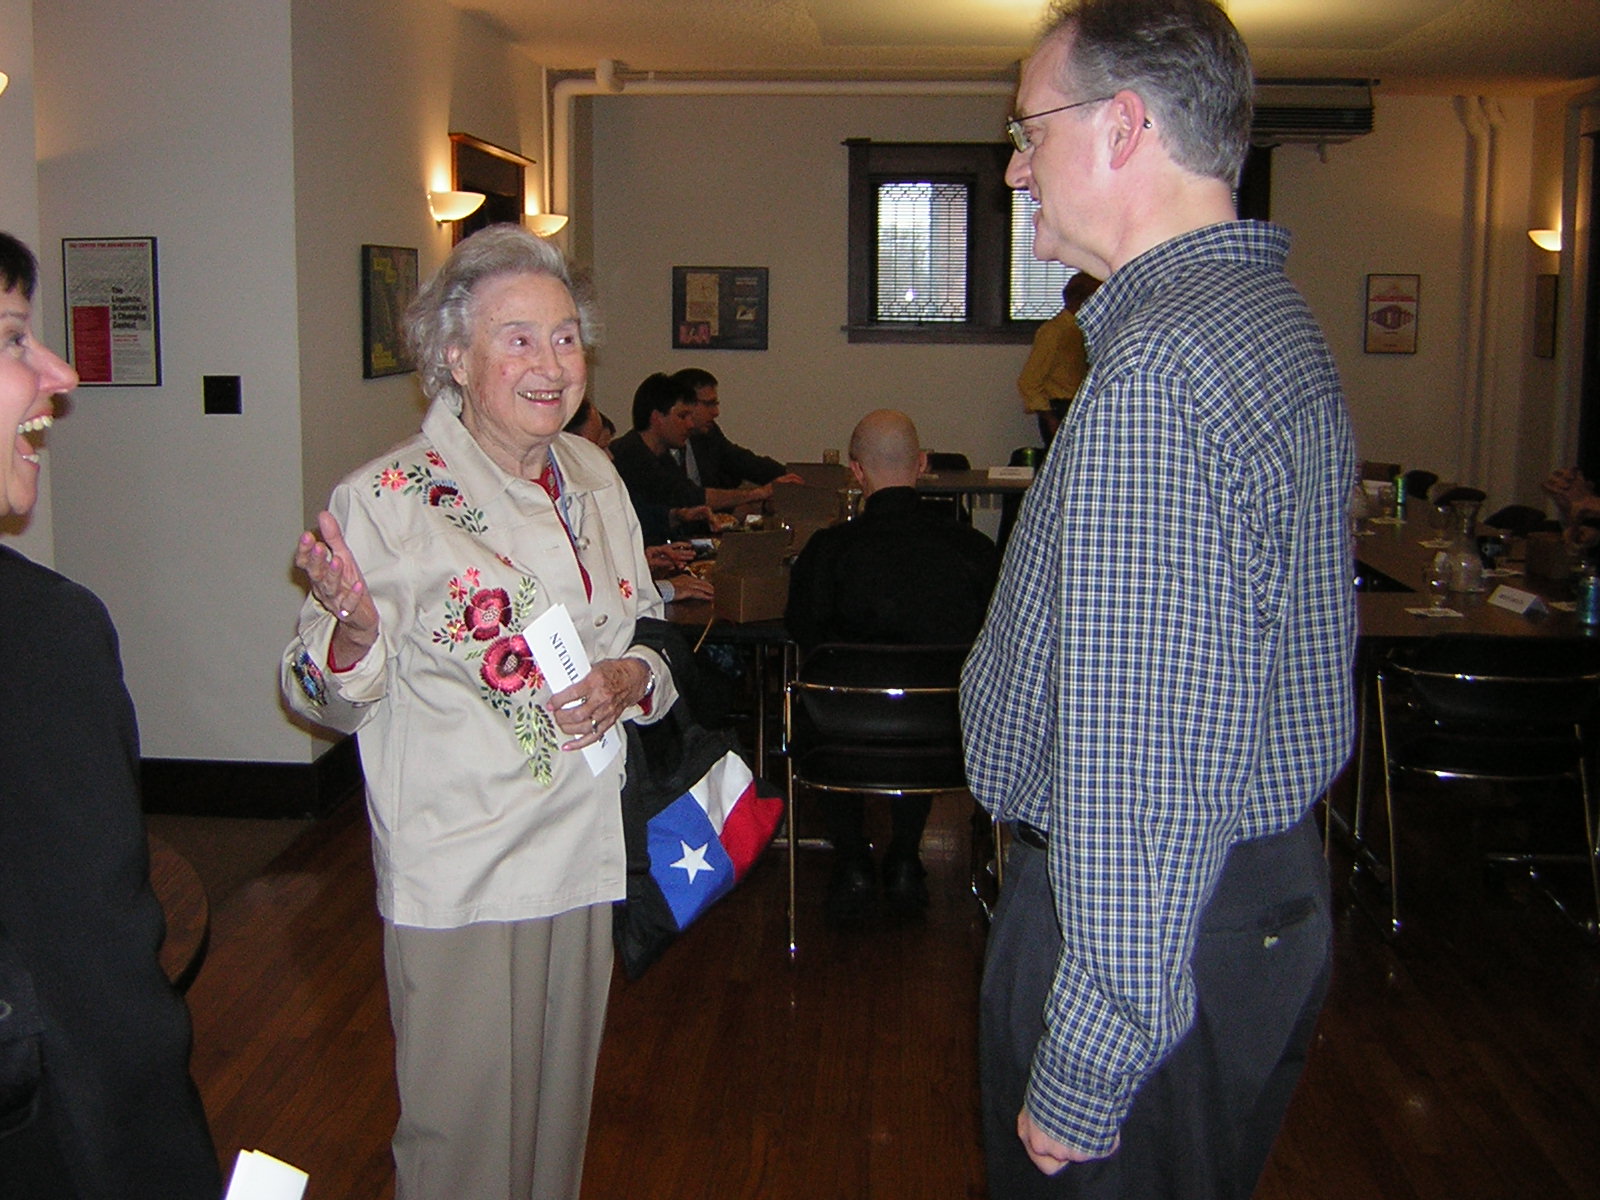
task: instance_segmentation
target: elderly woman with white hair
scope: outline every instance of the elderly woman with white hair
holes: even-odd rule
[[[592,766],[584,752],[623,719],[650,721],[671,706],[674,686],[661,656],[633,642],[636,619],[660,610],[630,499],[604,453],[563,429],[584,397],[594,321],[590,303],[555,247],[515,226],[492,226],[461,242],[407,312],[407,330],[430,405],[418,434],[345,478],[294,556],[311,583],[281,674],[290,706],[321,725],[359,736],[372,828],[401,1113],[394,1139],[398,1198],[577,1197],[612,960],[612,903],[624,896],[625,854],[620,810],[623,758]],[[568,687],[546,681],[523,634],[532,621],[557,605],[569,613],[593,670]]]

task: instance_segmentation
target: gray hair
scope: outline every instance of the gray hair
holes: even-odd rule
[[[446,394],[461,400],[460,388],[451,372],[450,351],[464,348],[471,342],[476,292],[487,279],[512,274],[548,275],[558,280],[569,290],[577,307],[580,337],[586,350],[597,344],[600,327],[588,276],[573,270],[558,247],[515,224],[494,224],[460,241],[437,273],[415,297],[405,314],[405,330],[423,391],[430,401]]]
[[[1064,61],[1076,93],[1088,97],[1111,96],[1125,89],[1139,94],[1151,112],[1164,145],[1174,161],[1189,171],[1236,186],[1248,149],[1255,85],[1247,48],[1228,16],[1214,0],[1055,0],[1047,16],[1044,39],[1070,38]]]

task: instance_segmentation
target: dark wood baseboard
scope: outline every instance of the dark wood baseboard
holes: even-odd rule
[[[347,736],[332,746],[311,764],[296,764],[148,758],[142,759],[141,774],[144,810],[150,813],[261,818],[301,818],[326,816],[362,785],[355,739]]]

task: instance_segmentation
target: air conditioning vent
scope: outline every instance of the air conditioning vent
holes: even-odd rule
[[[1265,79],[1257,81],[1254,116],[1251,133],[1252,144],[1263,146],[1294,143],[1326,144],[1344,142],[1373,130],[1372,80],[1360,79],[1317,80],[1307,79]]]

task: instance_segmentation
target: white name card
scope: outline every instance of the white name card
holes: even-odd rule
[[[1522,615],[1541,613],[1548,611],[1545,603],[1537,594],[1505,585],[1498,585],[1488,597],[1487,603]]]
[[[308,1181],[307,1173],[258,1150],[240,1150],[224,1200],[301,1200]]]
[[[528,626],[523,635],[553,693],[561,691],[587,676],[592,666],[565,605],[557,604],[544,612]],[[583,753],[592,772],[597,778],[622,750],[622,738],[614,725],[596,742],[584,747]]]

